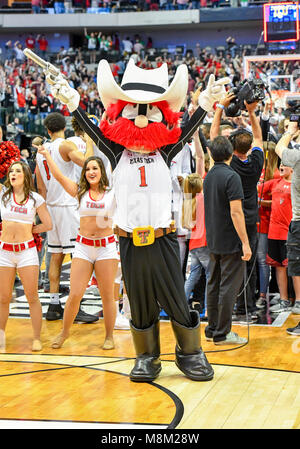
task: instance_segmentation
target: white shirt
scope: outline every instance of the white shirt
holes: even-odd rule
[[[155,229],[169,227],[172,220],[171,206],[172,198],[172,184],[170,171],[163,158],[160,152],[145,154],[124,149],[123,153],[117,166],[113,173],[113,183],[117,206],[115,218],[115,223],[122,229],[130,233],[134,228],[139,227],[151,226]]]
[[[5,206],[2,200],[3,195],[7,189],[3,186],[0,193],[0,199],[1,219],[4,221],[11,221],[20,223],[33,224],[35,219],[36,214],[36,210],[45,202],[42,196],[35,192],[31,192],[31,194],[24,203],[21,204],[16,201],[14,195],[12,193]]]

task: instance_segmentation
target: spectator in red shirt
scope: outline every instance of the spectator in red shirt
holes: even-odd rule
[[[48,42],[44,34],[37,36],[37,41],[39,45],[39,52],[41,57],[45,59],[46,57],[48,46]]]
[[[26,39],[25,41],[26,47],[32,50],[36,49],[35,48],[36,41],[32,34],[29,34],[29,35]]]
[[[25,89],[26,88],[22,87],[20,89],[16,91],[17,93],[17,98],[18,112],[21,114],[25,113],[26,99],[25,93]]]
[[[289,227],[292,217],[291,190],[291,184],[293,169],[280,164],[280,178],[276,178],[269,181],[264,184],[264,193],[271,193],[272,199],[271,211],[268,235],[268,251],[266,260],[269,265],[275,267],[276,271],[276,276],[280,297],[280,302],[270,307],[270,312],[279,312],[291,310],[292,303],[289,297],[288,286],[287,267],[288,263],[287,256],[286,243]]]

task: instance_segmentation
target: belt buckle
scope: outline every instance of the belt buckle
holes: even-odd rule
[[[21,245],[19,244],[13,244],[13,251],[16,252],[20,252],[21,250]]]
[[[94,246],[97,247],[101,247],[102,245],[101,246],[101,241],[102,240],[98,239],[94,241]]]
[[[132,232],[134,246],[145,246],[153,244],[155,240],[155,235],[154,228],[151,226],[145,226],[147,227],[142,227],[134,228]]]

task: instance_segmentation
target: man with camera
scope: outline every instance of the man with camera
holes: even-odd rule
[[[251,315],[255,310],[256,271],[254,266],[257,243],[258,204],[257,189],[257,184],[261,175],[264,159],[262,133],[259,120],[255,113],[258,102],[249,103],[245,102],[245,106],[248,112],[252,133],[243,128],[239,128],[229,135],[229,139],[233,147],[233,156],[230,165],[233,170],[239,174],[242,183],[244,196],[243,205],[243,210],[245,215],[246,229],[252,253],[252,257],[247,263],[247,274],[246,295],[247,304],[245,305],[244,294],[239,294],[236,299],[236,316],[233,320],[243,323],[252,323]],[[234,101],[235,97],[234,93],[228,93],[226,97],[217,105],[213,121],[210,132],[211,141],[218,135],[223,111]],[[241,293],[244,288],[243,282],[240,291]],[[249,312],[249,317],[245,312]]]
[[[279,141],[275,150],[277,154],[281,159],[282,164],[293,168],[293,174],[291,186],[292,218],[289,228],[287,240],[288,275],[292,277],[296,298],[292,311],[292,313],[300,314],[300,192],[299,188],[300,182],[300,150],[289,148],[291,140],[298,136],[300,133],[299,128],[300,116],[292,114],[289,121],[288,128]],[[300,322],[293,328],[288,328],[286,333],[297,336],[300,336]]]

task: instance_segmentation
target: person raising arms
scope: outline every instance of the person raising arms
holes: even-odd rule
[[[0,203],[2,222],[2,228],[0,246],[0,349],[5,350],[5,330],[9,315],[9,307],[17,269],[21,280],[26,298],[29,304],[33,330],[33,336],[32,351],[39,351],[43,348],[40,339],[42,324],[42,310],[38,295],[39,260],[33,234],[49,231],[52,227],[52,221],[43,197],[34,191],[33,178],[29,167],[25,162],[18,161],[11,163],[4,185],[0,185]],[[40,219],[41,223],[37,225],[33,224],[37,213]]]
[[[80,179],[78,184],[64,175],[59,169],[46,149],[42,145],[38,151],[47,161],[50,171],[55,178],[72,197],[77,197],[79,205],[80,227],[76,242],[71,265],[70,284],[70,293],[64,309],[63,328],[61,332],[54,340],[51,346],[55,349],[60,348],[69,335],[70,328],[78,312],[80,303],[91,275],[94,269],[103,304],[104,320],[106,335],[102,349],[114,349],[113,332],[116,315],[116,310],[114,302],[114,283],[117,271],[119,257],[117,252],[116,243],[112,227],[112,218],[115,207],[114,191],[108,188],[109,184],[102,160],[94,156],[89,157],[84,163]]]

